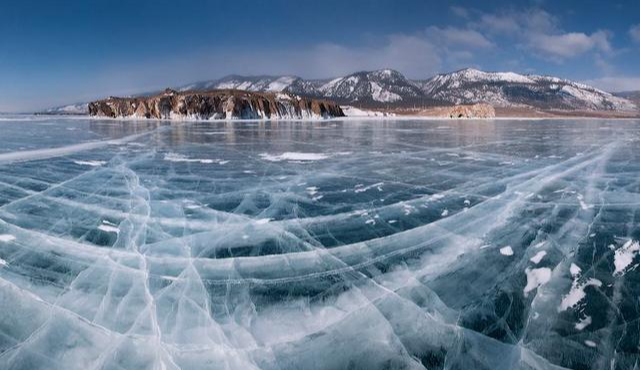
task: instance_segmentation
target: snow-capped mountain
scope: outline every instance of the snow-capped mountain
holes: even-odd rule
[[[484,72],[479,70],[468,68],[456,72],[438,75],[428,80],[419,82],[424,94],[438,100],[455,104],[487,103],[499,107],[529,106],[544,109],[587,110],[603,111],[620,110],[624,111],[638,109],[635,105],[626,99],[618,97],[587,85],[555,77],[535,75],[524,75],[511,72]]]
[[[535,75],[525,75],[512,72],[486,72],[470,68],[459,71],[437,75],[427,80],[413,81],[408,79],[398,71],[387,69],[359,72],[350,75],[329,80],[305,80],[296,76],[243,76],[233,75],[217,80],[201,82],[184,86],[177,90],[234,89],[261,92],[285,92],[305,96],[325,98],[335,100],[341,103],[387,106],[396,106],[416,103],[426,105],[487,103],[497,107],[521,107],[526,106],[542,109],[584,110],[605,111],[625,111],[637,109],[636,105],[623,97],[619,97],[587,85],[555,77]]]
[[[83,115],[88,113],[88,103],[77,103],[63,106],[55,107],[44,110],[42,113],[50,114],[73,115]]]
[[[295,76],[247,76],[231,75],[217,80],[199,82],[179,87],[177,91],[187,91],[192,90],[197,91],[201,90],[224,89],[229,89],[242,90],[256,92],[281,92],[288,87],[301,79]]]
[[[640,106],[633,94],[614,95],[581,83],[550,76],[527,75],[510,72],[486,72],[475,69],[468,68],[454,72],[438,75],[426,80],[409,80],[399,72],[389,69],[359,72],[347,76],[324,80],[306,80],[296,76],[246,76],[232,75],[216,80],[198,82],[178,87],[177,91],[239,90],[254,92],[287,93],[312,98],[323,98],[343,104],[372,107],[382,107],[441,106],[445,105],[485,103],[498,107],[531,107],[544,110],[637,111]],[[86,103],[48,109],[45,113],[54,114],[87,114]],[[149,96],[159,92],[138,95]]]
[[[216,80],[195,83],[179,87],[178,91],[218,89],[233,89],[260,92],[284,92],[307,96],[330,98],[342,102],[363,102],[392,103],[414,98],[419,98],[424,95],[418,86],[400,73],[390,69],[385,69],[376,71],[358,72],[350,75],[329,80],[305,80],[296,76],[244,76],[232,75]]]
[[[369,72],[360,72],[331,80],[319,87],[319,90],[322,96],[348,102],[365,102],[370,101],[382,103],[392,103],[402,101],[408,99],[422,97],[424,94],[417,85],[398,72],[390,69],[385,69]]]

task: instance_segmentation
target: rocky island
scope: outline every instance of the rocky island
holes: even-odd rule
[[[162,93],[157,95],[142,97],[110,97],[106,99],[95,101],[88,104],[88,111],[91,116],[118,118],[191,119],[209,120],[222,119],[316,119],[338,117],[343,117],[344,113],[338,104],[327,100],[310,98],[287,93],[254,92],[235,90],[185,91],[179,92],[171,89],[167,89]]]

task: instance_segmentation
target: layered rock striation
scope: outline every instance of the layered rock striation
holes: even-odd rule
[[[209,120],[214,119],[298,119],[343,117],[344,113],[338,105],[330,101],[301,97],[296,95],[283,93],[263,93],[234,90],[218,90],[198,92],[189,91],[179,92],[169,89],[156,96],[124,98],[114,97],[89,103],[88,108],[90,116],[122,118],[189,119]]]

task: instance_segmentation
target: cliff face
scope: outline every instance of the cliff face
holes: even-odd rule
[[[89,103],[88,107],[90,115],[116,118],[127,117],[166,119],[293,119],[342,117],[344,114],[338,105],[330,101],[306,98],[284,93],[259,93],[234,90],[217,90],[205,92],[178,92],[168,89],[163,94],[149,97],[125,98],[114,97]]]

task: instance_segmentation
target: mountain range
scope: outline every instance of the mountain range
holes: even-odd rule
[[[486,72],[470,68],[466,68],[455,72],[440,74],[425,80],[410,80],[399,72],[391,69],[357,72],[340,78],[307,80],[296,76],[250,76],[230,75],[220,79],[197,82],[177,87],[176,91],[202,91],[218,89],[232,89],[256,92],[281,92],[316,98],[324,98],[333,100],[341,104],[373,108],[406,107],[416,106],[425,107],[464,104],[486,103],[494,106],[507,108],[524,107],[546,110],[613,111],[635,111],[639,106],[632,101],[638,97],[632,93],[625,93],[618,96],[581,83],[556,77],[508,72]],[[81,104],[50,109],[48,113],[82,113]]]

